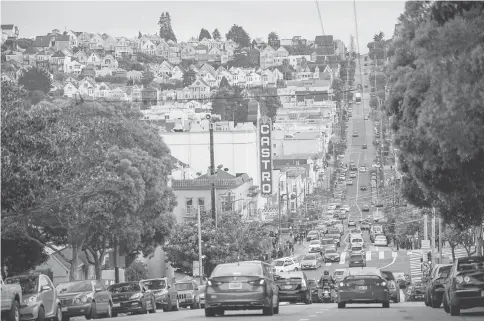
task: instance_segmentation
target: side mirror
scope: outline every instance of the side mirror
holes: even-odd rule
[[[171,285],[167,285],[167,289],[171,289],[172,286]]]
[[[43,285],[41,288],[41,292],[49,291],[53,289],[48,285]]]

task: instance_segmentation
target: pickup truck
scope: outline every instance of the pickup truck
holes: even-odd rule
[[[22,290],[19,284],[5,284],[3,278],[1,278],[1,308],[2,320],[5,316],[6,321],[20,321],[20,304],[22,301]]]

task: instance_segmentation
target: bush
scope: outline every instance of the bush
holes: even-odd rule
[[[125,280],[128,281],[137,281],[148,278],[148,272],[147,265],[142,262],[138,260],[136,260],[130,264],[125,270]]]

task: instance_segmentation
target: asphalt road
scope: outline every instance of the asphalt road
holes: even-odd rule
[[[442,308],[436,309],[425,307],[423,303],[415,302],[405,302],[405,303],[391,304],[389,309],[384,309],[379,305],[374,304],[364,305],[349,305],[344,309],[338,309],[335,304],[316,304],[306,305],[302,304],[290,305],[281,305],[280,310],[280,314],[272,316],[262,316],[261,311],[227,311],[224,317],[217,316],[216,319],[237,320],[250,320],[255,317],[265,320],[296,321],[315,321],[320,320],[357,321],[435,321],[458,320],[482,320],[484,313],[483,309],[462,310],[462,316],[458,317],[452,317],[444,312]],[[204,316],[204,310],[191,310],[183,309],[177,312],[158,312],[155,314],[127,316],[119,316],[114,320],[157,321],[200,320],[209,319]]]

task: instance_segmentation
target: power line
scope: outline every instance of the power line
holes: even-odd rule
[[[325,35],[325,34],[322,18],[320,10],[319,3],[317,0],[316,2],[318,13],[318,15],[322,31],[322,34]]]

